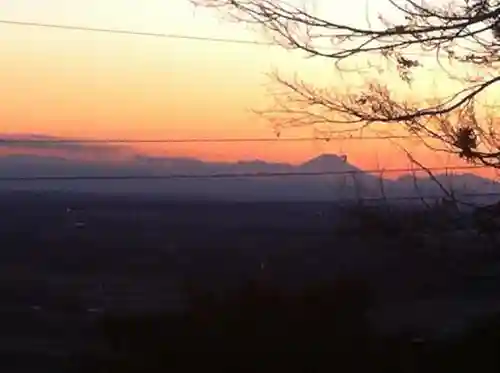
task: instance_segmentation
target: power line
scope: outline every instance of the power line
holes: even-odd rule
[[[12,20],[0,19],[0,24],[31,27],[60,29],[65,30],[92,32],[117,34],[148,37],[191,40],[195,41],[214,42],[222,43],[245,44],[268,46],[273,46],[276,44],[269,42],[263,42],[250,40],[246,40],[226,38],[206,37],[190,35],[186,35],[173,33],[161,33],[138,31],[125,29],[101,28],[82,26],[68,25],[40,22],[18,21]]]
[[[280,46],[277,44],[272,42],[268,42],[253,40],[248,40],[228,38],[209,37],[171,33],[161,33],[110,28],[92,27],[40,22],[20,21],[4,19],[0,19],[0,24],[29,27],[47,28],[67,30],[116,34],[146,37],[180,39],[207,42],[239,44],[265,46]],[[424,57],[433,57],[434,54],[420,52],[405,52],[405,55],[410,55]],[[333,51],[342,51],[342,48],[332,48]],[[375,51],[369,51],[368,53],[378,53]]]
[[[395,201],[399,201],[420,200],[418,201],[427,200],[439,200],[443,198],[443,195],[426,195],[422,196],[416,195],[409,195],[407,196],[398,196],[376,197],[343,198],[341,200],[340,198],[339,203],[354,202],[374,202]],[[500,192],[477,192],[473,193],[460,193],[459,197],[464,198],[491,197],[495,197],[500,196]]]
[[[30,138],[26,139],[16,138],[0,138],[0,147],[3,145],[21,145],[25,144],[29,145],[44,144],[98,144],[100,143],[105,144],[122,143],[126,144],[145,143],[222,143],[269,142],[297,142],[320,141],[326,142],[340,140],[375,140],[406,139],[415,137],[408,135],[385,135],[377,136],[373,135],[369,136],[363,135],[350,135],[348,136],[328,136],[306,137],[295,137],[291,138],[271,137],[265,138],[261,137],[251,138],[205,138],[155,139],[122,139],[118,138],[102,139],[36,139]]]
[[[129,180],[161,180],[184,179],[217,179],[240,178],[256,178],[279,177],[301,177],[324,176],[342,176],[362,174],[377,174],[415,172],[420,171],[415,169],[405,168],[394,168],[392,169],[350,170],[338,171],[321,171],[313,172],[302,171],[280,172],[256,172],[234,173],[191,174],[175,174],[153,175],[149,174],[139,175],[93,175],[39,176],[10,176],[0,177],[0,181],[63,181],[86,180],[120,180],[124,181]],[[484,166],[478,166],[471,165],[467,166],[431,167],[426,169],[431,172],[482,169],[487,168]]]

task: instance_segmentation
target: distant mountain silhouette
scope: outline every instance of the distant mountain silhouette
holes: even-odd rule
[[[300,168],[304,170],[317,171],[355,171],[359,170],[359,169],[350,164],[341,156],[333,154],[323,154],[316,157],[301,164]]]
[[[437,184],[428,178],[418,179],[418,191],[412,176],[404,176],[395,180],[381,179],[377,176],[366,173],[350,163],[342,156],[331,154],[324,154],[297,165],[267,162],[259,160],[231,162],[207,162],[195,158],[163,157],[155,157],[133,154],[126,159],[97,161],[79,160],[62,156],[40,156],[22,154],[0,156],[0,176],[4,178],[17,178],[39,176],[109,176],[198,175],[229,174],[246,174],[246,177],[221,178],[186,178],[161,180],[17,180],[0,182],[0,190],[51,190],[106,193],[137,193],[160,194],[178,198],[193,198],[235,200],[286,200],[295,201],[332,200],[362,197],[366,198],[419,196],[419,194],[435,196],[444,194]],[[453,186],[457,193],[493,193],[500,192],[499,184],[472,174],[436,176],[446,187]],[[264,177],[248,177],[253,173],[295,173],[300,175]],[[338,174],[305,176],[300,173],[323,173],[340,173]],[[384,187],[382,192],[381,183]]]

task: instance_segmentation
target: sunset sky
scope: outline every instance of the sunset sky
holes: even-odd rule
[[[273,137],[274,133],[268,123],[258,119],[248,110],[270,102],[264,86],[270,82],[264,74],[275,67],[288,72],[301,71],[323,81],[325,76],[330,76],[333,84],[345,84],[332,73],[324,61],[304,61],[300,55],[271,46],[221,43],[170,38],[158,38],[7,25],[0,25],[2,53],[0,75],[3,87],[0,93],[1,132],[14,134],[25,133],[72,137],[135,139],[168,138],[216,138]],[[262,37],[242,26],[225,22],[205,10],[196,10],[185,0],[18,0],[1,2],[2,19],[197,36],[257,40]],[[300,162],[324,152],[347,153],[351,162],[363,167],[405,167],[409,162],[397,153],[393,145],[379,140],[307,142],[212,144],[170,144],[142,146],[141,151],[171,155],[189,155],[211,160],[263,159],[273,161]],[[437,89],[432,65],[424,72],[425,78],[414,90],[416,95],[430,89]],[[364,22],[364,13],[343,12],[341,2],[333,12],[353,22]],[[311,136],[312,128],[283,132],[282,137]],[[384,9],[385,0],[370,1],[370,7],[374,12]],[[436,160],[422,149],[418,154],[430,164],[436,164]],[[365,8],[366,0],[350,0],[351,7]]]

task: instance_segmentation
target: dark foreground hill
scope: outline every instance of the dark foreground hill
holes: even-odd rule
[[[459,336],[469,323],[498,311],[498,257],[493,233],[482,237],[467,226],[468,216],[442,215],[436,211],[391,209],[380,218],[381,210],[321,203],[267,203],[177,202],[168,199],[107,197],[78,194],[14,193],[0,195],[0,275],[1,315],[0,366],[3,371],[21,372],[27,366],[66,372],[79,368],[94,371],[146,371],[142,368],[184,371],[201,360],[227,371],[268,371],[272,368],[299,371],[317,364],[331,368],[343,362],[361,370],[361,362],[383,361],[382,371],[403,371],[419,353],[411,339],[440,340],[426,354],[448,354],[466,347],[441,345],[448,338],[468,346],[478,344],[476,333],[464,342]],[[496,346],[495,336],[483,336],[489,347]],[[327,354],[337,357],[324,363]]]

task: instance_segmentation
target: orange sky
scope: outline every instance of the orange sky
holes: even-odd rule
[[[267,102],[264,86],[268,81],[264,74],[274,67],[290,72],[303,71],[313,79],[318,78],[324,83],[326,75],[337,85],[343,84],[322,61],[303,62],[298,55],[274,47],[215,43],[109,34],[0,25],[1,38],[0,77],[4,88],[0,92],[0,133],[41,133],[66,137],[119,138],[155,138],[272,137],[273,132],[268,124],[249,113],[249,109]],[[2,5],[2,19],[99,27],[129,29],[140,31],[246,39],[256,39],[260,36],[239,25],[225,23],[205,11],[194,11],[186,0],[16,0]],[[196,144],[143,146],[142,151],[159,152],[171,155],[191,155],[207,159],[228,160],[261,158],[266,160],[299,162],[323,152],[347,153],[352,162],[363,167],[406,167],[408,162],[390,143],[378,141],[344,141],[298,143]],[[414,92],[425,92],[436,77],[427,70],[421,85],[413,88]],[[312,135],[311,128],[284,132],[283,137]],[[435,165],[436,160],[421,149],[418,156]],[[380,7],[383,0],[369,1],[372,8]],[[359,4],[364,7],[365,0],[356,0]],[[353,16],[343,11],[342,17]]]

